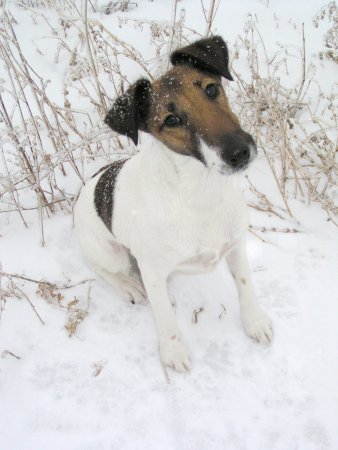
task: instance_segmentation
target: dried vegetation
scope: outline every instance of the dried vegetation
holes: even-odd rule
[[[177,0],[173,1],[172,16],[169,21],[136,20],[123,17],[118,19],[118,26],[139,28],[150,41],[153,57],[148,59],[132,45],[119,37],[120,33],[107,27],[103,17],[136,8],[138,3],[127,0],[110,1],[99,7],[95,0],[17,0],[11,9],[9,3],[2,2],[3,9],[0,21],[0,50],[2,71],[5,75],[0,80],[0,138],[1,142],[0,189],[0,213],[9,217],[18,213],[23,226],[27,227],[26,212],[36,210],[40,226],[41,244],[45,244],[44,219],[60,210],[70,214],[76,192],[65,190],[63,180],[68,177],[84,182],[88,159],[104,163],[123,153],[133,153],[136,149],[123,147],[120,137],[111,133],[103,124],[103,118],[115,95],[124,91],[131,81],[124,70],[125,66],[135,67],[151,80],[168,68],[168,54],[175,48],[212,32],[219,5],[215,0],[201,2],[206,24],[202,34],[185,26],[185,11]],[[253,200],[250,206],[266,214],[277,216],[281,220],[295,218],[289,199],[297,198],[309,202],[319,202],[327,214],[329,222],[337,226],[337,179],[338,175],[337,154],[337,94],[324,92],[316,80],[316,66],[324,59],[337,64],[337,8],[335,2],[331,2],[320,10],[314,18],[314,26],[318,27],[329,21],[330,26],[325,35],[322,52],[308,61],[306,57],[306,29],[299,29],[299,53],[290,55],[290,48],[281,45],[277,54],[269,54],[255,17],[249,16],[242,33],[230,50],[232,58],[232,69],[236,82],[227,86],[228,95],[245,128],[255,136],[273,176],[279,196],[279,201],[263,192],[248,178],[248,184]],[[37,55],[48,60],[56,72],[63,74],[61,87],[59,74],[55,79],[43,78],[25,52],[24,38],[16,34],[17,13],[25,10],[30,17],[32,28],[42,25],[48,30],[45,38],[34,41]],[[87,308],[78,308],[76,297],[66,303],[57,286],[48,282],[38,282],[38,295],[54,305],[68,310],[69,316],[66,326],[69,335],[74,334],[77,326],[87,314]],[[16,282],[18,276],[0,272],[0,316],[9,297],[26,298],[37,313],[29,299]],[[299,82],[292,86],[284,84],[283,77],[288,75],[290,61],[299,73]],[[297,232],[293,225],[263,229],[252,225],[251,232]],[[246,61],[250,76],[243,77],[238,62]],[[55,91],[62,91],[62,101],[55,95]],[[36,200],[32,205],[32,191]],[[280,25],[276,17],[276,29]],[[27,278],[25,282],[37,282]]]

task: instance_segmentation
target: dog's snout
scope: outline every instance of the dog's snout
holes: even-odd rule
[[[245,145],[236,145],[235,149],[231,151],[231,154],[225,154],[225,158],[228,163],[233,166],[236,167],[239,165],[246,164],[249,159],[250,153],[249,148]]]
[[[252,137],[248,134],[244,132],[240,134],[236,134],[228,135],[224,136],[222,140],[222,151],[221,155],[223,160],[230,166],[236,169],[240,169],[246,166],[250,160],[251,152],[255,151],[256,147],[255,143]]]

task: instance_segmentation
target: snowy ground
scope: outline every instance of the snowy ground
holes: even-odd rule
[[[48,303],[36,294],[37,285],[19,280],[15,281],[34,304],[45,325],[41,324],[26,298],[8,300],[0,324],[0,450],[7,450],[224,450],[334,450],[338,448],[338,357],[338,280],[337,231],[318,205],[291,201],[291,206],[299,222],[284,223],[284,227],[296,227],[300,233],[269,233],[262,236],[270,242],[264,243],[251,234],[248,235],[248,250],[259,301],[271,317],[274,325],[274,341],[269,347],[261,347],[246,336],[241,326],[235,288],[226,267],[222,265],[212,274],[197,276],[177,276],[170,282],[170,290],[177,301],[177,313],[180,329],[191,355],[193,369],[190,374],[182,375],[169,371],[170,385],[166,380],[159,362],[158,343],[149,306],[127,304],[101,279],[62,291],[65,305],[76,297],[84,309],[90,296],[89,313],[70,339],[64,327],[68,312]],[[71,216],[60,213],[45,221],[46,247],[39,247],[39,234],[36,210],[25,214],[30,229],[25,230],[17,215],[1,214],[0,259],[4,272],[20,274],[33,279],[44,279],[62,286],[69,278],[72,283],[95,277],[83,262],[73,229]],[[230,41],[248,11],[260,13],[262,31],[275,40],[271,23],[272,12],[261,3],[243,1],[228,5],[222,1],[216,29]],[[286,25],[289,15],[297,23],[310,23],[312,17],[322,5],[321,1],[287,2],[273,5]],[[144,0],[130,15],[166,19],[171,15],[171,2]],[[274,189],[271,174],[263,158],[259,158],[250,170],[250,178],[269,192]],[[274,219],[252,209],[250,222],[256,225],[281,226]],[[196,3],[191,1],[182,1],[190,21],[196,27],[200,18]],[[313,50],[318,50],[321,38],[312,36]],[[202,307],[197,323],[192,322],[193,311]],[[235,20],[225,18],[229,7]],[[291,39],[286,31],[278,40]],[[16,360],[7,350],[21,358]]]

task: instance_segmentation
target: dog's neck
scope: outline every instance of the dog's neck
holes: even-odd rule
[[[186,204],[189,209],[192,208],[205,211],[205,209],[216,207],[220,204],[237,183],[237,175],[230,176],[221,174],[214,168],[208,168],[200,161],[190,156],[183,155],[176,153],[157,140],[154,140],[142,150],[145,172],[144,176],[149,177],[149,182],[159,187],[165,187],[165,191],[170,195],[174,195]]]
[[[161,177],[170,179],[172,181],[180,182],[199,183],[206,178],[212,183],[219,183],[224,189],[224,183],[238,177],[235,175],[225,175],[220,173],[217,167],[209,167],[199,160],[189,155],[180,154],[170,149],[159,141],[155,139],[153,139],[145,150],[151,161],[153,167],[157,166],[161,173]]]

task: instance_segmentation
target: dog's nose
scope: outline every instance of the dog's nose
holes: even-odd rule
[[[251,151],[254,151],[256,147],[255,142],[249,134],[242,132],[244,133],[238,134],[233,134],[224,136],[222,140],[222,159],[231,167],[239,169],[246,166],[250,159]]]

